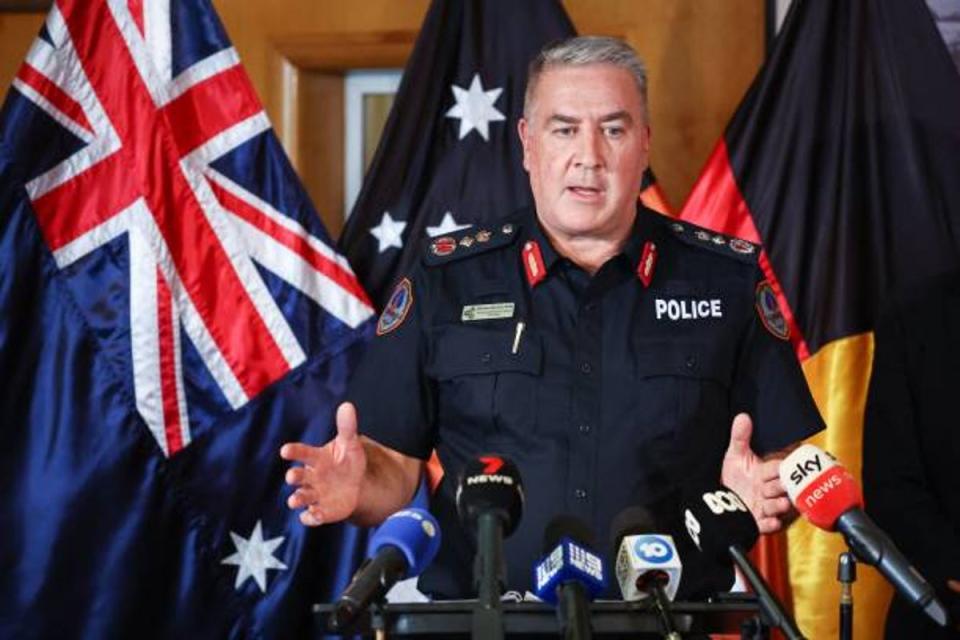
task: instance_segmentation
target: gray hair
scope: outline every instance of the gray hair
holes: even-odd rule
[[[632,74],[641,97],[642,114],[645,122],[649,122],[647,103],[647,77],[645,64],[632,47],[620,39],[601,36],[577,36],[547,45],[529,64],[523,111],[525,118],[529,118],[534,93],[542,73],[550,68],[564,66],[579,66],[595,64],[610,64],[624,69]]]

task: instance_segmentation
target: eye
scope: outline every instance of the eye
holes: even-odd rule
[[[626,130],[623,126],[619,125],[608,125],[603,128],[604,133],[606,137],[615,139],[623,136]]]
[[[553,135],[561,138],[568,138],[574,135],[575,130],[573,126],[561,126],[553,129],[552,132]]]

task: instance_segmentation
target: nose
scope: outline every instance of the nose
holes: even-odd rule
[[[584,129],[580,137],[575,164],[577,168],[586,169],[597,169],[603,167],[603,140],[600,132],[589,129]]]

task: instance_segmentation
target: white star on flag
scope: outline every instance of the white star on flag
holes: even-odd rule
[[[462,88],[455,85],[451,86],[456,103],[445,115],[450,118],[460,118],[459,140],[465,138],[471,130],[476,129],[485,140],[489,140],[489,122],[505,120],[505,116],[493,106],[501,93],[503,88],[497,88],[486,91],[482,87],[479,74],[475,74],[468,90]]]
[[[435,226],[427,226],[426,231],[429,237],[435,237],[464,229],[470,228],[473,224],[458,224],[453,217],[452,212],[447,211],[444,215],[439,225]]]
[[[403,244],[402,235],[407,223],[402,221],[395,221],[391,216],[389,212],[385,211],[378,226],[371,228],[370,233],[378,240],[378,252],[382,253],[391,247],[402,248]]]
[[[266,569],[286,570],[288,566],[273,556],[273,551],[283,543],[285,538],[281,536],[267,540],[263,540],[261,520],[257,520],[249,540],[231,531],[230,535],[237,552],[222,560],[222,564],[236,565],[238,569],[235,584],[235,589],[239,589],[246,579],[252,577],[262,592],[266,593]]]

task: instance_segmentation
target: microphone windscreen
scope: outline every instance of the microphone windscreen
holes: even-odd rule
[[[612,521],[610,529],[612,549],[614,558],[618,554],[623,538],[630,535],[636,535],[657,532],[657,521],[651,512],[645,507],[634,505],[626,508],[619,512]]]
[[[427,510],[416,508],[410,508],[396,512],[386,519],[374,533],[370,541],[370,556],[374,556],[383,548],[389,546],[397,548],[405,556],[407,567],[404,578],[417,576],[432,562],[439,549],[441,536],[437,521]]]
[[[567,538],[581,546],[589,548],[595,548],[595,541],[593,533],[589,526],[581,519],[566,513],[553,517],[545,529],[542,550],[544,554],[551,552],[561,542],[562,538]]]
[[[792,503],[811,523],[822,529],[833,530],[840,516],[847,511],[854,508],[863,508],[862,492],[858,484],[851,474],[830,455],[817,447],[809,444],[804,444],[797,448],[781,462],[779,469],[780,478]]]
[[[515,464],[508,459],[497,454],[489,454],[480,456],[468,462],[461,475],[457,490],[456,501],[458,513],[461,520],[467,527],[472,528],[481,513],[493,512],[499,516],[503,523],[503,535],[508,536],[516,529],[522,515],[524,498],[520,474]]]
[[[729,547],[735,544],[743,549],[748,550],[753,547],[760,535],[754,518],[745,504],[735,492],[719,484],[688,487],[684,494],[683,503],[684,524],[690,538],[701,552],[715,560],[725,563],[730,562]]]

